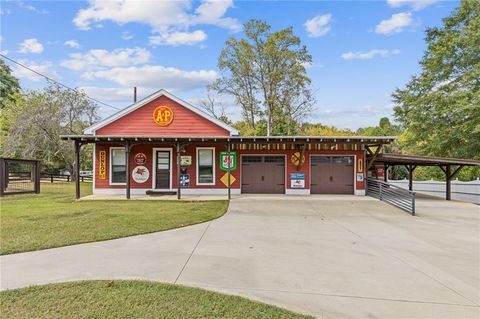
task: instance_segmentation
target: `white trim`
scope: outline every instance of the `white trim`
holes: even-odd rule
[[[173,180],[172,182],[172,177],[173,163],[172,165],[173,157],[173,148],[152,148],[152,173],[151,171],[152,177],[152,184],[151,188],[152,190],[161,191],[168,191],[172,190],[172,186]],[[169,169],[170,173],[169,184],[169,189],[157,189],[155,188],[156,184],[156,174],[157,160],[156,151],[169,151],[170,153],[170,158],[169,162],[170,167]]]
[[[183,188],[181,189],[182,195],[227,195],[228,193],[228,189],[224,188],[219,188],[221,189],[215,188]],[[239,188],[231,188],[231,194],[238,195],[241,193]]]
[[[248,153],[244,154],[241,154],[240,157],[241,160],[239,166],[240,164],[240,190],[242,187],[243,165],[243,157],[246,156],[264,156],[262,157],[269,156],[283,156],[284,158],[284,193],[282,194],[286,194],[286,190],[288,189],[287,184],[288,179],[287,178],[287,154],[285,153],[281,154],[275,153],[270,154],[268,153],[263,153],[259,154],[257,153],[253,154]],[[237,165],[238,167],[238,162]]]
[[[230,135],[239,135],[239,132],[237,130],[223,122],[213,117],[189,103],[175,96],[163,89],[162,89],[139,101],[129,106],[124,109],[89,127],[84,130],[84,134],[91,134],[95,135],[96,131],[101,128],[130,113],[139,108],[158,98],[158,97],[165,96],[170,99],[200,116],[230,132]]]
[[[113,186],[116,185],[121,185],[126,186],[126,182],[124,183],[116,183],[112,182],[112,165],[113,161],[112,152],[113,149],[120,149],[125,150],[125,147],[122,147],[112,146],[110,147],[109,148],[109,185]],[[129,174],[130,173],[126,171],[126,178],[130,178]],[[124,163],[126,164],[128,163]],[[124,165],[126,166],[128,165]]]
[[[357,155],[355,154],[337,154],[313,153],[315,154],[310,153],[309,156],[309,189],[311,189],[312,180],[311,177],[311,173],[312,171],[311,166],[312,162],[311,160],[312,156],[323,157],[353,157],[353,164],[354,168],[353,177],[353,188],[354,186],[353,194],[356,195],[357,191],[356,181],[357,161]]]
[[[310,195],[310,189],[304,188],[306,189],[286,189],[286,195]]]
[[[354,193],[354,195],[361,196],[365,196],[366,194],[366,193],[365,189],[358,189],[358,190],[356,189]]]
[[[93,143],[93,177],[92,184],[93,190],[95,189],[96,185],[97,172],[96,161],[96,143]]]
[[[216,176],[215,172],[216,168],[216,148],[214,147],[196,147],[196,165],[195,163],[196,176],[195,185],[200,186],[215,186],[216,184]],[[204,149],[212,150],[212,161],[213,167],[212,171],[213,175],[213,182],[211,183],[201,183],[198,181],[199,175],[199,160],[198,151],[201,150],[206,150]]]

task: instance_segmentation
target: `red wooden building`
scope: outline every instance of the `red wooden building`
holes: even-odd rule
[[[168,193],[185,194],[239,194],[243,193],[316,194],[346,194],[365,195],[365,183],[366,173],[372,164],[366,162],[366,152],[374,159],[384,145],[393,141],[394,137],[283,136],[265,137],[253,137],[239,136],[236,130],[208,114],[164,90],[161,90],[86,129],[83,136],[62,136],[68,140],[74,140],[77,159],[81,145],[88,143],[94,143],[94,177],[93,194],[124,194],[129,198],[131,194]]]

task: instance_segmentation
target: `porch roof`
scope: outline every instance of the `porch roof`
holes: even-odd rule
[[[394,136],[122,136],[74,135],[61,135],[61,140],[67,140],[78,141],[84,143],[107,142],[124,142],[128,141],[133,142],[195,142],[218,143],[224,143],[229,142],[233,144],[248,143],[342,143],[357,144],[374,145],[389,144],[397,138]]]
[[[429,166],[449,165],[472,166],[480,166],[480,160],[466,159],[453,158],[433,157],[429,156],[407,155],[402,154],[382,153],[377,156],[374,163],[381,163],[389,165],[406,165]]]

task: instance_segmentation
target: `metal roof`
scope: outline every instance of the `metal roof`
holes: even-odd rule
[[[112,135],[108,136],[88,135],[61,135],[61,139],[66,140],[75,140],[85,142],[121,142],[125,141],[140,142],[221,142],[244,143],[358,143],[374,145],[387,144],[392,142],[397,138],[394,136],[122,136]]]
[[[191,111],[213,123],[221,127],[230,132],[231,135],[238,135],[238,131],[234,128],[220,120],[212,116],[200,109],[185,101],[170,93],[164,89],[160,89],[141,100],[119,111],[89,127],[84,130],[84,134],[95,134],[96,130],[97,130],[107,125],[128,114],[162,96],[165,96]]]
[[[382,153],[384,154],[379,154],[375,160],[375,163],[383,163],[391,165],[401,165],[408,164],[424,166],[449,165],[476,166],[480,166],[480,160],[467,159],[451,158],[436,157],[426,156],[410,155],[387,153]]]

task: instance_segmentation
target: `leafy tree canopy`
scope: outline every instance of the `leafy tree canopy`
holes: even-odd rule
[[[11,102],[15,100],[15,94],[18,94],[20,91],[20,86],[17,78],[13,77],[11,70],[8,65],[6,65],[4,61],[0,59],[0,108],[2,109],[6,106],[8,102]]]
[[[310,113],[314,101],[310,88],[310,80],[306,73],[306,65],[311,64],[311,58],[305,46],[301,45],[300,37],[294,36],[292,27],[273,32],[270,25],[263,21],[253,19],[245,23],[243,38],[239,39],[232,37],[228,39],[218,61],[218,67],[222,73],[220,78],[210,86],[220,94],[226,94],[234,97],[236,102],[241,105],[244,124],[250,127],[248,131],[256,134],[267,135],[286,135],[298,133],[300,122]]]
[[[443,20],[443,26],[426,29],[427,49],[420,63],[422,70],[420,74],[412,78],[405,88],[396,90],[393,95],[393,99],[396,105],[394,109],[396,118],[405,128],[404,148],[410,152],[436,156],[446,156],[468,158],[480,158],[480,6],[478,0],[464,0],[454,12]]]

